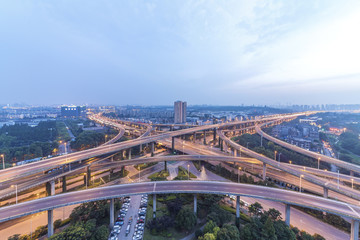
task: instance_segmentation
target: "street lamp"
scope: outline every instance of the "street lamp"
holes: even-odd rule
[[[238,170],[238,184],[240,181],[240,177],[239,170],[241,170],[241,167],[239,167]]]
[[[292,161],[290,159],[289,164],[292,164]]]
[[[276,162],[276,158],[277,152],[275,149],[274,154],[274,159]]]
[[[190,175],[189,168],[189,164],[187,165],[188,169],[188,180],[190,180]]]
[[[18,200],[17,191],[17,185],[11,185],[11,187],[15,187],[16,199],[16,204],[18,204]]]
[[[278,158],[279,164],[281,162],[280,159],[282,153],[280,151],[279,154]]]
[[[3,166],[3,169],[5,169],[4,156],[4,154],[1,154]]]
[[[304,178],[304,175],[300,175],[300,185],[299,192],[301,192],[302,184],[302,180],[301,182],[302,178],[303,176]]]

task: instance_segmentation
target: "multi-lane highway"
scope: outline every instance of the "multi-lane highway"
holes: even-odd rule
[[[314,176],[314,175],[297,169],[290,166],[273,160],[263,155],[245,148],[226,137],[222,132],[223,131],[217,130],[218,134],[220,138],[233,148],[241,152],[266,164],[298,177],[300,177],[307,181],[323,187],[325,192],[327,193],[327,190],[331,190],[360,201],[360,192],[349,187],[339,185],[331,181],[327,181],[326,179],[320,177]]]
[[[241,184],[225,182],[205,181],[167,181],[163,182],[152,182],[125,184],[91,189],[61,194],[4,207],[0,208],[0,222],[6,221],[35,213],[75,204],[99,200],[116,198],[124,196],[144,194],[190,193],[223,194],[227,194],[250,197],[282,202],[287,204],[300,206],[323,211],[357,220],[360,220],[360,207],[353,205],[312,195],[306,194],[274,188],[252,185]]]
[[[205,131],[211,129],[222,128],[237,125],[253,124],[260,122],[270,121],[275,119],[279,121],[285,119],[303,115],[302,113],[292,115],[288,115],[277,117],[273,117],[257,120],[252,120],[245,122],[235,122],[211,125],[207,125],[186,129],[163,133],[158,135],[148,136],[138,139],[131,140],[124,142],[116,143],[82,151],[52,158],[33,163],[6,169],[0,171],[0,183],[6,181],[10,181],[17,178],[26,176],[48,170],[62,165],[80,161],[99,156],[116,153],[122,150],[137,146],[143,144],[155,142],[164,139],[193,133],[199,131]]]
[[[262,132],[261,127],[266,126],[266,124],[260,124],[262,125],[257,125],[255,128],[257,133],[270,141],[271,141],[281,146],[310,157],[320,161],[326,162],[348,170],[351,171],[355,172],[360,173],[360,166],[358,165],[339,160],[325,155],[310,151],[296,146],[285,142],[278,139],[267,134],[263,131]]]

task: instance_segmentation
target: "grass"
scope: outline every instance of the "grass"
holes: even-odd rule
[[[198,178],[195,175],[190,172],[189,174],[188,171],[184,168],[180,166],[178,168],[178,173],[177,177],[174,178],[174,180],[187,180],[189,177],[190,175],[190,178]]]
[[[149,176],[148,175],[148,179],[159,178],[165,178],[169,176],[169,174],[168,170],[164,171],[166,170],[162,170],[159,172],[154,173]]]
[[[138,171],[139,169],[143,170],[149,167],[153,166],[157,164],[158,163],[155,162],[151,163],[144,163],[136,165],[133,167],[136,168]]]

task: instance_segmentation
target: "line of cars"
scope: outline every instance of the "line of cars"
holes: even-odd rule
[[[120,232],[124,223],[126,214],[128,211],[130,204],[131,197],[124,197],[123,199],[123,203],[116,220],[113,228],[108,239],[111,240],[118,240],[118,235]],[[132,221],[132,217],[130,217],[128,225],[128,229]],[[129,230],[130,229],[125,230],[128,232]]]
[[[148,195],[146,194],[144,195],[142,195],[140,205],[138,212],[138,215],[133,236],[132,240],[142,240],[144,232],[145,224],[146,213],[148,204]]]

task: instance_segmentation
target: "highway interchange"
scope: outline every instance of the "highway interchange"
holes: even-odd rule
[[[150,125],[146,127],[146,132],[140,138],[119,143],[114,143],[105,145],[92,149],[70,154],[66,156],[62,156],[27,165],[25,168],[21,166],[0,171],[1,174],[0,181],[8,184],[20,177],[35,175],[40,172],[60,166],[76,162],[85,161],[91,158],[110,155],[120,151],[136,146],[151,143],[158,141],[166,141],[171,143],[172,138],[188,134],[210,130],[215,131],[222,141],[232,148],[275,168],[286,172],[298,177],[302,176],[304,180],[347,196],[351,198],[359,200],[360,196],[357,191],[342,185],[338,187],[335,183],[313,175],[316,170],[312,169],[305,171],[298,166],[289,166],[288,164],[280,163],[256,153],[236,144],[226,137],[222,130],[229,127],[241,126],[240,129],[250,126],[266,138],[280,145],[283,144],[271,139],[262,132],[259,125],[296,117],[304,114],[298,114],[290,116],[282,116],[272,117],[267,119],[253,120],[246,122],[219,124],[207,126],[195,127],[148,136],[152,130]],[[216,190],[220,185],[226,183],[213,182],[202,182],[201,181],[186,183],[174,183],[180,191],[192,193],[203,192],[218,194],[230,193],[234,195],[257,197],[276,201],[280,201],[292,205],[297,205],[329,212],[354,219],[356,227],[360,218],[359,209],[356,205],[341,202],[306,194],[283,190],[273,189],[264,191],[253,187],[259,186],[247,185],[242,185],[232,184],[220,186],[223,191]],[[170,192],[173,185],[164,182],[150,185],[145,184],[141,185],[130,184],[125,186],[120,185],[117,189],[109,187],[109,192],[104,192],[104,188],[82,191],[82,195],[77,192],[67,193],[0,208],[0,221],[4,221],[32,213],[56,208],[62,206],[61,201],[71,204],[79,203],[82,201],[93,201],[98,200],[100,196],[107,199],[121,196],[123,188],[127,189],[131,189],[133,185],[134,190],[127,190],[129,193],[134,194]],[[216,156],[212,157],[208,156],[185,156],[187,155],[158,158],[146,158],[121,161],[119,164],[127,164],[132,165],[138,162],[165,161],[170,158],[177,161],[184,161],[198,159],[205,159],[209,161],[223,161],[238,162],[255,161],[248,158],[226,157]],[[116,136],[122,136],[125,130],[120,124],[116,124],[114,121],[97,116],[96,120],[119,129],[119,134]],[[50,198],[57,201],[51,201],[52,205],[46,205],[43,201]],[[334,163],[334,159],[329,159],[321,155],[321,160]],[[341,178],[348,181],[355,178],[345,175]],[[328,173],[317,171],[318,175],[327,175]],[[341,165],[346,169],[350,170],[348,165]],[[355,232],[351,239],[357,239]],[[149,191],[149,186],[153,187],[152,191]],[[356,183],[360,180],[355,177]],[[120,195],[113,196],[115,192]],[[23,206],[28,210],[24,211]],[[291,149],[297,151],[299,149]]]

